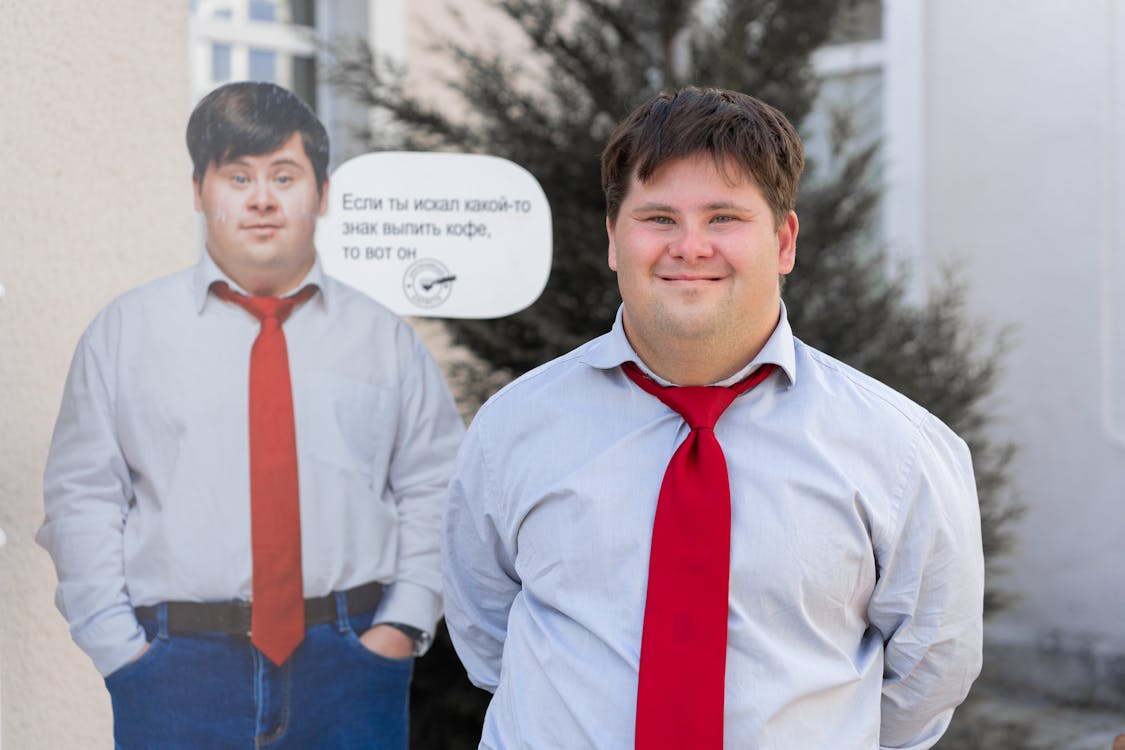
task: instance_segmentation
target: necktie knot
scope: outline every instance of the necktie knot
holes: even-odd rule
[[[777,366],[770,364],[764,365],[747,378],[729,387],[715,386],[662,386],[647,377],[634,362],[625,362],[621,368],[635,384],[660,400],[680,415],[692,430],[707,428],[713,429],[720,416],[737,396],[763,381]]]
[[[681,415],[692,430],[704,428],[713,429],[719,418],[737,394],[729,388],[710,386],[667,387],[655,394],[661,401]]]
[[[236,304],[249,312],[262,323],[264,327],[272,327],[269,321],[273,321],[275,326],[280,326],[297,306],[311,297],[316,291],[316,285],[307,285],[295,294],[288,297],[253,297],[244,295],[234,291],[224,281],[217,281],[212,284],[211,289],[220,299]]]

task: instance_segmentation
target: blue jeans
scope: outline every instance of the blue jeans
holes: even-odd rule
[[[392,659],[374,653],[361,644],[357,635],[371,625],[373,612],[347,615],[342,594],[337,594],[337,622],[309,627],[303,642],[281,667],[276,667],[242,635],[213,634],[169,635],[165,605],[158,607],[157,622],[142,622],[151,644],[142,657],[109,675],[105,681],[112,700],[115,746],[119,750],[248,750],[259,748],[274,750],[407,750],[408,695],[414,659]]]

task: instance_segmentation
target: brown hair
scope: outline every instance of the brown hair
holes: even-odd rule
[[[620,123],[610,138],[601,156],[602,183],[609,222],[614,224],[635,172],[637,179],[645,183],[666,161],[709,153],[720,170],[732,162],[757,185],[773,212],[775,226],[779,226],[787,213],[795,207],[799,180],[804,164],[804,148],[796,130],[786,117],[775,108],[749,95],[722,89],[688,87],[673,91],[665,91],[642,103]]]

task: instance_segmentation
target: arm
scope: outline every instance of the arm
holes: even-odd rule
[[[522,588],[516,572],[514,550],[499,531],[501,498],[497,491],[486,454],[483,421],[478,417],[471,427],[450,485],[450,492],[443,525],[443,576],[446,604],[446,619],[452,642],[473,684],[491,692],[495,691],[500,681],[501,663],[510,607]]]
[[[45,519],[36,540],[53,556],[59,580],[55,603],[68,621],[74,642],[89,655],[104,677],[137,656],[147,646],[144,634],[137,622],[128,595],[124,573],[124,535],[125,521],[133,491],[128,467],[116,438],[114,426],[114,391],[109,372],[97,351],[104,351],[105,326],[95,323],[80,341],[65,386],[61,407],[50,447],[44,479]]]
[[[388,474],[389,488],[397,505],[399,518],[397,566],[394,583],[387,589],[373,623],[404,623],[431,635],[441,614],[440,525],[448,483],[464,428],[440,371],[422,344],[403,322],[397,343],[400,369],[401,397],[399,405],[398,428]],[[396,639],[399,632],[385,634]]]
[[[880,748],[929,749],[947,729],[955,707],[961,703],[982,666],[983,558],[978,503],[969,453],[965,444],[937,420],[929,416],[921,426],[910,462],[902,475],[897,516],[891,536],[876,545],[880,576],[868,608],[869,621],[884,635],[885,653]]]

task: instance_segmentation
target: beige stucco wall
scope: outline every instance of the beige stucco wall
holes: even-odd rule
[[[54,569],[47,555],[32,539],[42,518],[41,473],[66,370],[80,332],[111,297],[144,280],[188,265],[193,257],[190,167],[181,136],[188,111],[187,3],[117,0],[109,13],[66,0],[4,1],[0,37],[0,165],[0,281],[7,293],[0,303],[0,409],[3,421],[0,454],[0,525],[8,539],[0,554],[0,719],[3,747],[12,750],[105,748],[112,744],[108,698],[92,665],[70,640],[64,622],[53,606]]]

